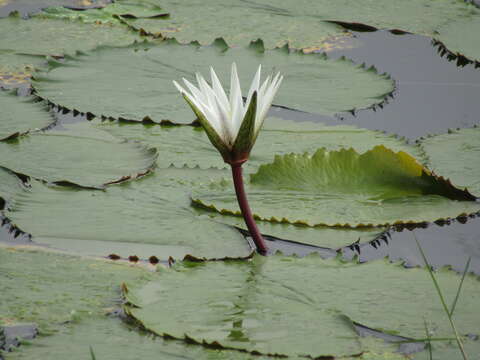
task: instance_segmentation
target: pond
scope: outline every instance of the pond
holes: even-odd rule
[[[0,168],[0,359],[135,359],[139,357],[205,359],[475,359],[480,350],[478,305],[480,265],[480,143],[478,104],[480,89],[480,48],[474,32],[480,30],[478,2],[438,0],[331,2],[246,1],[100,0],[0,0]],[[244,166],[247,197],[269,251],[267,257],[255,253],[255,244],[241,216],[229,172],[194,115],[171,82],[186,78],[194,83],[196,71],[206,76],[213,65],[222,84],[228,89],[231,63],[236,62],[244,96],[258,64],[262,63],[262,79],[278,71],[285,76],[248,161]],[[437,294],[436,279],[444,296]]]

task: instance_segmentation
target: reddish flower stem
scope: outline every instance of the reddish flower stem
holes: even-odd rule
[[[257,248],[258,253],[262,255],[266,255],[268,251],[267,246],[256,224],[250,209],[246,195],[244,187],[242,172],[242,163],[233,163],[229,165],[231,165],[234,184],[236,194],[239,205],[247,227],[254,242]]]

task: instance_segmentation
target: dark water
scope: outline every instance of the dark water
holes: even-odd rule
[[[380,73],[387,72],[396,82],[396,89],[393,95],[383,107],[373,110],[360,110],[353,115],[349,113],[337,115],[335,119],[323,116],[275,108],[274,114],[281,117],[305,120],[321,121],[330,124],[352,124],[365,128],[380,130],[414,139],[428,134],[445,133],[449,128],[470,127],[480,123],[480,70],[472,64],[457,66],[456,62],[440,56],[431,39],[423,36],[408,34],[396,35],[386,31],[376,31],[374,32],[354,32],[355,36],[361,40],[364,45],[360,48],[341,50],[329,53],[329,57],[338,58],[344,55],[359,64],[364,63],[368,66],[374,65]]]
[[[430,224],[425,228],[419,228],[412,230],[404,229],[400,230],[392,229],[381,238],[374,241],[343,248],[344,258],[351,259],[356,255],[361,262],[387,257],[392,261],[404,261],[406,266],[412,266],[425,265],[415,239],[417,238],[430,264],[435,267],[449,266],[460,273],[464,270],[467,260],[471,257],[469,270],[480,275],[480,217],[468,218],[465,223],[453,219],[449,224]]]

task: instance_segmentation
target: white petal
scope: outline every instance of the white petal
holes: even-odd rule
[[[177,89],[177,91],[178,89],[180,93],[185,94],[188,92],[174,80],[173,79],[173,83]]]
[[[221,106],[227,113],[230,113],[231,109],[230,108],[230,104],[222,85],[221,84],[213,68],[211,67],[210,67],[212,86],[217,98],[218,99]]]
[[[254,91],[257,91],[257,97],[258,95],[258,90],[260,85],[261,69],[261,65],[259,65],[258,69],[253,79],[247,96],[247,100],[245,106],[245,112],[247,108],[248,109],[249,104]]]
[[[184,78],[182,78],[182,79],[185,84],[189,89],[194,97],[200,101],[205,104],[208,104],[206,96],[196,87],[194,85]]]
[[[204,115],[206,119],[220,136],[221,136],[223,132],[221,123],[218,115],[215,111],[208,103],[208,97],[187,80],[183,79],[184,82],[191,91],[193,96],[187,93],[185,93],[188,97],[194,104]]]
[[[213,89],[212,89],[202,76],[198,73],[197,72],[196,77],[199,86],[202,93],[206,98],[208,105],[213,108],[215,103],[214,97],[215,97]]]
[[[230,132],[233,136],[232,140],[231,138],[232,143],[234,142],[238,133],[241,123],[243,119],[243,102],[239,80],[235,62],[232,65],[230,92],[231,115]]]
[[[255,126],[255,136],[257,135],[262,125],[275,96],[283,80],[283,76],[280,76],[279,72],[272,81],[265,93],[263,98],[262,105],[259,112],[257,110],[257,116]]]

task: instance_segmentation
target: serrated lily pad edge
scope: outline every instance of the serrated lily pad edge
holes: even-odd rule
[[[301,54],[307,56],[318,56],[321,60],[334,61],[341,61],[349,63],[354,67],[363,69],[367,72],[373,72],[382,79],[391,81],[392,90],[381,96],[381,101],[371,104],[364,108],[354,108],[350,110],[344,110],[332,115],[336,117],[348,112],[355,114],[355,112],[362,110],[375,110],[380,107],[381,108],[389,102],[388,98],[392,98],[397,89],[397,81],[389,74],[385,73],[379,73],[377,69],[374,65],[367,67],[365,63],[358,64],[344,56],[337,59],[331,58],[325,53],[309,53],[305,52],[301,49],[296,49],[286,44],[281,47],[276,47],[272,49],[266,49],[262,40],[252,40],[246,48],[255,50],[259,52],[278,51],[286,52],[288,54]],[[42,95],[35,86],[35,81],[42,81],[41,72],[47,73],[53,68],[64,65],[62,62],[50,57],[47,62],[47,67],[44,69],[40,69],[31,77],[32,85],[32,93],[36,96],[46,101],[49,105],[54,106],[63,111],[72,111],[73,113],[86,115],[88,120],[92,120],[94,117],[104,120],[150,124],[156,124],[168,126],[199,126],[199,122],[197,118],[188,123],[178,123],[173,119],[163,119],[154,121],[150,115],[146,115],[140,120],[109,116],[104,114],[94,114],[90,112],[67,107],[61,104],[55,102]],[[64,60],[74,59],[102,49],[128,49],[137,46],[155,46],[155,43],[145,39],[141,42],[135,41],[129,45],[117,47],[118,46],[102,45],[97,47],[87,52],[78,51],[74,54],[64,54]],[[212,47],[218,47],[222,52],[231,49],[222,37],[215,39],[211,44],[202,46],[198,41],[193,41],[186,43],[181,43],[175,37],[171,38],[164,38],[160,43],[166,42],[170,44],[181,46]],[[272,104],[272,107],[281,108],[301,112],[306,112],[301,109],[292,108],[279,104]]]
[[[437,51],[440,57],[444,57],[449,61],[455,61],[457,66],[462,68],[468,65],[472,65],[475,69],[480,68],[480,60],[475,59],[471,59],[459,52],[452,51],[448,49],[446,45],[441,41],[435,38],[432,38],[432,45]]]
[[[142,308],[141,301],[130,294],[130,288],[136,285],[123,282],[120,287],[123,302],[122,309],[126,317],[124,320],[127,321],[140,329],[153,335],[161,337],[167,340],[178,340],[190,344],[202,346],[209,349],[220,350],[231,350],[256,356],[266,356],[274,358],[288,358],[288,355],[276,353],[265,353],[255,350],[249,351],[249,350],[226,346],[217,341],[208,342],[204,340],[199,340],[191,337],[185,333],[183,337],[177,337],[165,332],[159,333],[149,328],[133,315],[132,310]],[[428,341],[419,341],[416,339],[391,332],[387,329],[379,329],[371,328],[366,325],[357,322],[345,314],[341,313],[337,315],[342,317],[352,328],[359,336],[361,336],[355,326],[365,327],[381,334],[390,335],[404,339],[398,344],[407,343],[410,339],[412,343],[423,343],[427,345]],[[403,271],[409,271],[412,267],[406,266],[406,262],[402,260],[391,261],[386,257],[374,261],[380,262],[382,261],[388,266],[400,267]],[[339,253],[336,257],[327,259],[326,261],[336,261],[340,264],[345,264],[348,266],[355,266],[364,264],[355,259],[349,261],[343,259]],[[451,272],[452,268],[447,264],[436,269],[434,273]],[[299,354],[298,357],[304,357],[308,359],[327,359],[331,358],[327,356],[314,357],[311,355],[305,355]],[[480,276],[470,272],[465,275],[480,282]],[[319,253],[311,253],[306,257],[314,257],[320,260],[325,261]],[[355,353],[344,357],[357,357],[370,353],[368,352]],[[426,269],[426,265],[424,266],[417,265],[413,267],[419,269]],[[270,256],[284,257],[281,253],[277,253]],[[377,337],[374,334],[368,336]],[[235,259],[228,261],[238,261]],[[388,341],[382,338],[386,343]],[[164,271],[172,271],[167,269]],[[423,351],[419,349],[417,352]],[[183,260],[188,262],[189,260]]]
[[[21,132],[22,131],[17,131],[3,138],[0,138],[0,142],[6,142],[23,136],[32,133],[44,131],[48,130],[52,128],[58,124],[58,120],[50,113],[51,123],[41,128],[34,128]],[[0,92],[4,92],[10,95],[17,96],[21,98],[31,98],[33,103],[37,103],[43,107],[46,112],[50,112],[52,109],[50,105],[41,98],[34,95],[30,95],[24,96],[19,88],[9,89],[3,88],[0,83]]]

